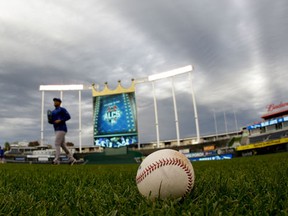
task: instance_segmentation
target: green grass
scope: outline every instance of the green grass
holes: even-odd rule
[[[182,200],[157,200],[153,202],[145,199],[138,192],[135,180],[138,165],[84,165],[72,166],[64,165],[56,166],[48,165],[0,164],[0,215],[131,215],[288,215],[288,153],[282,153],[244,158],[237,158],[232,160],[199,162],[193,163],[196,176],[195,187],[189,196]]]

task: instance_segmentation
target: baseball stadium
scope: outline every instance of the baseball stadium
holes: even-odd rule
[[[267,113],[261,116],[262,121],[244,127],[238,131],[220,134],[171,140],[164,140],[147,143],[138,143],[137,117],[135,97],[135,84],[132,80],[132,85],[128,88],[122,88],[120,81],[117,88],[111,91],[106,84],[104,90],[99,91],[92,85],[93,109],[93,135],[94,145],[89,147],[71,147],[74,157],[83,161],[73,166],[68,165],[67,157],[63,153],[60,166],[50,166],[56,152],[52,149],[44,146],[30,147],[15,147],[5,153],[5,157],[0,166],[1,173],[0,186],[0,215],[180,215],[288,215],[288,209],[288,162],[288,103],[282,103],[268,106]],[[189,176],[192,180],[184,195],[177,198],[170,196],[162,198],[156,194],[152,201],[149,197],[149,187],[154,185],[157,179],[162,178],[160,186],[165,179],[169,181],[165,188],[173,193],[186,185],[183,176],[177,174],[175,164],[180,164],[188,169],[181,159],[160,159],[156,165],[149,165],[149,170],[143,166],[150,156],[156,152],[160,158],[161,151],[167,149],[176,151],[190,161]],[[140,182],[149,174],[163,165],[166,169],[163,173],[159,171],[149,183],[139,186]],[[147,174],[136,177],[141,167]],[[148,192],[144,197],[143,190]]]
[[[110,90],[106,84],[104,90],[98,91],[93,87],[92,92],[94,100],[94,140],[96,146],[105,147],[109,146],[107,139],[111,147],[115,146],[127,148],[127,151],[137,151],[146,156],[160,148],[170,148],[180,151],[193,161],[200,160],[214,160],[229,159],[236,157],[270,153],[279,152],[288,150],[288,103],[281,103],[277,105],[272,104],[267,106],[267,111],[262,117],[262,122],[255,123],[241,128],[241,130],[228,133],[210,135],[200,137],[198,141],[196,137],[187,138],[176,140],[163,140],[158,142],[142,143],[137,142],[137,110],[134,93],[134,81],[132,81],[132,85],[126,89],[122,87],[120,81],[118,87],[114,90]],[[112,140],[123,140],[123,136],[127,142],[116,142]],[[107,136],[105,143],[98,140]]]

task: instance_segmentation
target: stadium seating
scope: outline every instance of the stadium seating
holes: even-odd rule
[[[250,143],[254,143],[263,142],[270,140],[280,139],[284,137],[287,137],[288,135],[288,131],[286,130],[284,131],[279,131],[263,134],[256,136],[251,136],[250,139]]]

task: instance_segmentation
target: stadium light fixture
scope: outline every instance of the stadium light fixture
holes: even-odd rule
[[[60,91],[60,97],[62,100],[63,96],[63,91],[79,91],[79,151],[81,154],[82,150],[82,123],[81,100],[81,91],[84,90],[89,89],[88,87],[83,85],[84,84],[74,84],[72,85],[40,85],[39,90],[40,91],[42,91],[42,99],[41,118],[41,145],[43,145],[44,141],[44,99],[45,95],[44,92],[47,91]]]
[[[42,91],[61,91],[78,90],[82,90],[84,89],[84,85],[80,84],[82,85],[40,85],[39,90]]]
[[[178,75],[185,73],[186,73],[193,70],[193,69],[192,65],[188,65],[188,66],[183,67],[169,71],[156,74],[148,76],[148,81],[153,81],[161,79],[170,77]]]
[[[180,140],[179,129],[178,118],[176,101],[174,85],[173,78],[174,76],[182,74],[189,72],[191,72],[193,69],[192,65],[190,65],[183,67],[179,68],[169,71],[156,74],[143,78],[135,80],[137,85],[138,84],[146,82],[150,82],[152,83],[153,93],[154,102],[155,122],[156,130],[157,142],[157,146],[158,148],[160,143],[159,134],[159,126],[157,108],[157,102],[155,92],[154,80],[155,81],[162,79],[171,77],[172,92],[174,108],[175,116],[176,131],[177,139],[177,145],[180,145]],[[195,120],[197,137],[197,143],[201,142],[200,141],[200,136],[198,118],[196,103],[196,102],[192,85],[192,80],[191,73],[189,73],[189,77],[191,84],[191,90],[192,98],[194,109]],[[138,148],[140,148],[140,143],[138,143]]]

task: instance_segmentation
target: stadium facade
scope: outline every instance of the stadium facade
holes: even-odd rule
[[[248,139],[246,145],[237,146],[236,150],[244,155],[250,155],[255,154],[268,153],[282,151],[288,151],[288,103],[281,103],[279,104],[271,104],[267,106],[267,112],[261,116],[262,121],[255,123],[243,128],[243,134],[248,134]]]
[[[188,156],[201,158],[215,156],[219,156],[232,153],[233,157],[238,156],[250,156],[258,154],[274,153],[275,152],[288,151],[288,103],[272,104],[267,106],[267,111],[261,117],[261,122],[254,122],[253,124],[243,127],[242,130],[218,135],[202,136],[199,144],[193,145],[193,138],[182,139],[180,147],[176,146],[176,140],[172,140],[162,141],[161,144],[162,148],[173,148],[182,151]],[[152,152],[151,148],[155,147],[156,143],[151,143],[148,145],[142,145],[142,152],[147,155]]]

